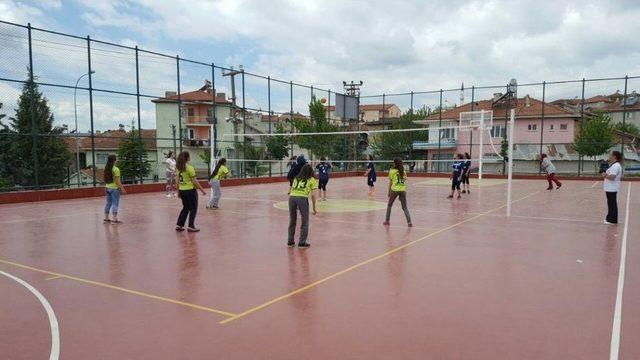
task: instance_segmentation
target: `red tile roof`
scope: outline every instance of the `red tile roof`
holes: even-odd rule
[[[378,111],[383,110],[383,104],[365,104],[359,106],[359,110],[362,111]],[[325,106],[325,110],[331,111],[335,111],[335,107],[336,106],[333,105],[329,106]],[[384,104],[384,110],[388,110],[392,107],[397,105],[394,104]]]
[[[212,93],[210,88],[205,90],[198,90],[184,93],[180,94],[180,100],[184,102],[192,101],[195,102],[200,102],[211,103],[212,97]],[[171,95],[165,97],[152,100],[153,103],[172,103],[178,101],[178,95],[177,94]],[[232,103],[223,97],[225,96],[216,96],[216,104],[230,104]]]
[[[110,150],[115,151],[117,150],[122,139],[130,133],[123,130],[109,130],[95,134],[95,150]],[[142,129],[141,136],[147,147],[147,150],[156,150],[156,129]],[[79,146],[80,150],[92,150],[91,136],[87,135],[82,135],[79,138]],[[76,138],[72,135],[68,135],[64,140],[68,149],[73,153],[75,153],[76,145]]]
[[[463,105],[443,111],[442,115],[442,119],[447,120],[459,120],[460,113],[465,112],[484,110],[494,110],[494,118],[504,118],[506,113],[504,107],[500,106],[493,108],[493,100],[482,100],[474,103],[472,111],[472,103],[463,104]],[[516,112],[516,117],[522,118],[525,117],[540,117],[542,113],[542,108],[543,102],[539,100],[529,97],[529,105],[528,107],[526,97],[517,99]],[[578,118],[581,116],[560,106],[548,103],[545,103],[545,110],[544,108],[545,117],[571,117]],[[439,113],[433,113],[425,120],[439,120]]]

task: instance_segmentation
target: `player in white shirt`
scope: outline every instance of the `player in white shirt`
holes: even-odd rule
[[[166,183],[167,181],[166,190],[166,195],[168,198],[172,197],[176,197],[176,178],[175,174],[176,168],[176,163],[175,154],[170,150],[165,161],[166,167]]]
[[[608,208],[608,212],[604,224],[618,224],[618,218],[617,195],[621,188],[621,179],[623,171],[621,163],[623,159],[621,152],[617,151],[613,151],[610,155],[608,161],[610,165],[609,167],[603,175],[604,179],[604,190],[606,194]]]

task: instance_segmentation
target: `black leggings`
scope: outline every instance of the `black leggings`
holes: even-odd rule
[[[320,179],[319,182],[319,190],[323,191],[327,191],[326,188],[327,182],[328,184],[329,179],[328,178],[326,179]]]
[[[606,192],[607,203],[608,207],[608,212],[606,217],[606,221],[616,224],[618,223],[618,217],[617,196],[617,192]]]
[[[183,207],[179,214],[177,222],[177,226],[184,227],[188,215],[189,222],[188,225],[191,228],[195,228],[195,224],[194,224],[197,212],[198,204],[198,195],[196,189],[189,190],[180,190],[179,193],[180,199],[181,197]]]

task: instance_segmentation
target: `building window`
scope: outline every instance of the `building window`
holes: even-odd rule
[[[632,112],[627,112],[626,115],[626,119],[628,120],[632,118]]]
[[[495,125],[491,128],[490,132],[492,137],[495,138],[502,138],[506,137],[506,126],[502,125]]]
[[[107,163],[107,159],[109,154],[105,153],[96,153],[96,163],[99,164],[105,164]]]
[[[211,107],[207,109],[207,117],[212,117],[213,115],[213,110]]]
[[[194,116],[194,112],[195,113],[193,108],[188,108],[187,110],[187,114],[189,117],[193,117]]]
[[[188,139],[195,139],[195,130],[191,128],[189,128],[187,129],[188,133]]]
[[[528,124],[528,131],[537,131],[537,124]]]
[[[447,128],[449,129],[441,129],[440,132],[440,138],[443,139],[455,139],[455,129],[451,128]]]
[[[567,131],[568,129],[568,124],[561,124],[560,126],[560,130],[563,131]]]
[[[554,131],[554,124],[550,124],[549,130],[552,131]]]

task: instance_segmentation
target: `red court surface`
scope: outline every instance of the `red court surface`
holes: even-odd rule
[[[359,204],[349,212],[322,212],[310,219],[310,249],[286,248],[287,211],[276,208],[275,203],[286,200],[287,183],[224,187],[220,211],[205,210],[202,196],[197,221],[201,233],[176,233],[173,228],[180,206],[178,199],[169,199],[159,192],[121,197],[122,226],[102,224],[102,197],[0,206],[0,271],[24,280],[47,299],[59,324],[60,359],[604,359],[610,356],[612,336],[620,341],[620,359],[640,359],[640,221],[640,189],[637,183],[625,183],[619,196],[620,224],[612,227],[602,224],[606,205],[600,182],[567,180],[560,191],[545,191],[546,181],[519,180],[513,182],[513,217],[505,217],[505,184],[502,180],[472,187],[472,193],[461,200],[446,200],[448,188],[441,180],[410,178],[409,206],[415,227],[408,229],[398,201],[392,210],[392,227],[383,227],[384,211],[374,203]],[[52,347],[51,325],[43,304],[25,286],[6,276],[0,276],[0,359],[47,359]],[[367,200],[365,178],[331,179],[327,207],[335,200]],[[387,180],[380,179],[374,201],[385,202]],[[618,277],[625,248],[624,292],[620,295]],[[615,305],[621,306],[619,332],[614,324]]]

